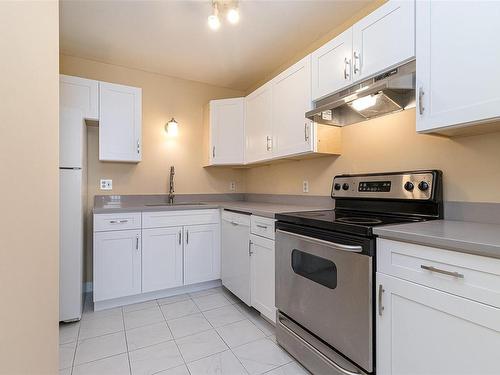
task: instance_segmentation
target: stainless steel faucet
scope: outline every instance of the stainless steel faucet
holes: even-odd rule
[[[175,170],[174,166],[171,166],[170,169],[169,191],[168,198],[168,203],[173,205],[175,196],[174,191],[174,180]]]

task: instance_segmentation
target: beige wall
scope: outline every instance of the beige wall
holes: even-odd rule
[[[237,193],[245,190],[243,170],[227,168],[203,168],[204,146],[202,137],[203,107],[210,99],[242,96],[242,92],[195,82],[113,65],[62,55],[60,73],[121,84],[142,87],[143,121],[142,125],[143,147],[143,158],[139,164],[100,162],[98,158],[98,127],[88,127],[88,201],[90,210],[95,195],[108,193],[99,190],[99,179],[104,178],[113,179],[113,190],[107,194],[166,194],[168,189],[168,176],[170,165],[176,166],[175,184],[177,193],[220,193],[229,192],[229,183],[235,180]],[[167,136],[164,130],[164,124],[173,116],[179,123],[179,135],[174,138]],[[86,280],[91,281],[91,252],[88,246]],[[91,239],[90,232],[87,240]]]
[[[253,168],[247,172],[246,181],[247,191],[253,193],[302,194],[302,180],[309,180],[309,195],[329,195],[333,175],[344,173],[357,173],[437,168],[443,170],[444,178],[444,199],[452,201],[500,202],[500,133],[494,133],[474,136],[450,138],[438,136],[417,134],[415,130],[415,109],[405,111],[342,128],[342,152],[340,156],[288,162],[282,164]]]
[[[1,1],[0,6],[0,75],[0,160],[0,194],[2,199],[0,279],[0,374],[56,374],[58,370],[58,240],[59,186],[58,167],[58,2],[11,2]]]

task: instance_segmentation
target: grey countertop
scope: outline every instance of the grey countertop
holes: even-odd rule
[[[96,199],[94,203],[93,214],[128,212],[165,211],[182,210],[205,209],[222,208],[256,215],[270,218],[274,218],[276,214],[285,212],[308,211],[313,210],[330,209],[327,207],[324,208],[316,206],[299,205],[244,201],[209,201],[189,202],[188,200],[189,205],[167,205],[164,200],[159,200],[151,196],[144,196],[144,200],[138,196],[133,199],[120,199],[120,196],[116,196],[115,200],[111,197],[105,200],[101,199]],[[180,200],[175,203],[187,203]]]
[[[436,247],[462,252],[491,257],[500,258],[500,225],[461,221],[445,220],[438,220],[434,221],[430,221],[406,224],[383,226],[374,229],[374,233],[380,237]]]

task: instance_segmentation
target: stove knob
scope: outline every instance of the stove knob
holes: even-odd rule
[[[341,189],[341,184],[337,183],[334,184],[334,189],[338,191],[339,190]]]
[[[412,191],[414,188],[414,184],[412,182],[408,181],[404,184],[404,189],[407,191]]]
[[[345,183],[342,185],[342,189],[344,190],[348,190],[349,188],[349,184]]]
[[[426,181],[422,181],[418,184],[418,188],[422,191],[424,191],[428,190],[429,186],[427,182]]]

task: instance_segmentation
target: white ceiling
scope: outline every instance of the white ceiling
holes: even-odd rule
[[[370,0],[290,1],[240,1],[241,21],[234,27],[223,20],[220,30],[213,32],[207,27],[207,17],[211,11],[210,1],[106,1],[63,0],[60,4],[60,43],[61,53],[212,84],[236,89],[245,90],[261,80],[302,51],[313,42],[339,25],[370,2]]]

